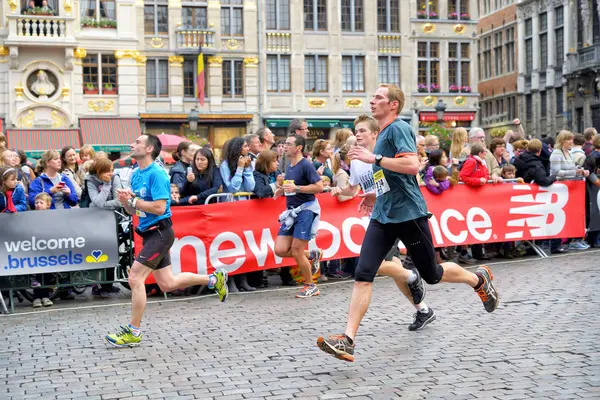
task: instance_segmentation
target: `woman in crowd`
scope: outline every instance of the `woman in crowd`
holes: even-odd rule
[[[33,181],[36,177],[34,170],[32,167],[33,164],[30,163],[26,154],[23,150],[16,150],[16,152],[19,157],[19,163],[21,170],[24,174],[28,176],[29,180],[29,182]]]
[[[328,177],[330,181],[333,181],[333,173],[330,168],[331,162],[331,158],[333,154],[333,148],[329,141],[319,139],[314,142],[312,150],[313,164],[317,170],[317,172],[320,176],[324,176]]]
[[[173,158],[176,162],[175,166],[170,170],[171,182],[179,188],[180,193],[183,193],[184,187],[188,181],[186,178],[191,172],[190,168],[194,157],[194,150],[192,146],[194,144],[190,141],[184,141],[179,143],[177,150],[172,153]]]
[[[27,195],[31,181],[32,181],[31,176],[23,171],[20,166],[20,157],[16,151],[5,149],[7,150],[0,151],[0,166],[14,168],[17,174],[17,182],[21,184],[25,194]],[[33,179],[35,179],[35,175],[34,173]]]
[[[36,171],[40,174],[30,185],[29,198],[30,208],[35,208],[35,198],[39,193],[46,192],[52,197],[51,209],[69,209],[77,206],[79,200],[72,182],[67,175],[61,174],[61,158],[59,152],[52,150],[44,152],[36,167]]]
[[[193,205],[203,205],[209,196],[218,192],[222,185],[222,179],[220,171],[216,164],[212,151],[207,147],[203,147],[196,151],[191,166],[191,173],[187,174],[185,183],[181,195],[180,204],[184,205],[188,204]]]
[[[75,190],[75,193],[80,199],[82,190],[82,181],[78,172],[77,152],[72,146],[67,146],[62,149],[61,154],[61,158],[62,174],[68,177],[71,181]]]
[[[334,152],[337,152],[341,147],[347,143],[348,138],[354,136],[352,130],[346,128],[343,128],[336,130],[334,139],[332,145]]]
[[[268,150],[263,150],[256,159],[255,170],[253,173],[255,182],[255,188],[254,193],[260,198],[269,198],[273,197],[277,184],[283,184],[283,176],[277,177],[277,181],[272,182],[271,175],[278,170],[278,155],[274,151]]]
[[[18,183],[17,176],[17,169],[13,167],[5,166],[0,168],[0,213],[13,213],[22,212],[27,210],[27,200],[25,192],[21,184]]]

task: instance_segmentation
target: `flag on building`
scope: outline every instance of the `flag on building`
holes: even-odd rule
[[[200,105],[204,106],[205,94],[205,82],[204,63],[204,59],[201,45],[199,48],[199,52],[197,60],[197,83],[196,81],[197,98],[199,101]]]

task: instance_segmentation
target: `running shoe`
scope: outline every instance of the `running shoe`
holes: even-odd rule
[[[412,272],[416,274],[417,278],[413,283],[408,283],[408,287],[415,305],[419,304],[424,300],[426,292],[426,288],[424,287],[422,279],[417,269],[413,269]]]
[[[330,354],[341,360],[350,362],[354,362],[354,352],[355,344],[353,343],[351,344],[348,338],[345,334],[338,334],[336,335],[329,335],[327,339],[323,337],[319,337],[317,340],[317,344],[318,348],[326,353]]]
[[[498,292],[493,284],[493,275],[489,267],[485,266],[481,266],[476,270],[476,275],[480,276],[483,280],[483,284],[477,289],[474,289],[482,301],[484,305],[485,310],[490,313],[494,311],[498,307],[499,303],[499,296]]]
[[[435,320],[436,318],[435,312],[430,307],[427,313],[417,312],[413,315],[414,319],[412,324],[408,326],[409,331],[414,331],[423,329],[427,325]]]
[[[113,334],[106,335],[105,339],[109,342],[108,343],[116,347],[134,347],[139,345],[142,339],[142,334],[135,336],[130,328],[126,326],[121,326],[121,332]]]
[[[323,252],[322,249],[317,248],[317,249],[310,252],[311,257],[313,257],[308,260],[311,262],[311,271],[312,275],[315,275],[320,269],[320,262],[323,256]]]
[[[228,298],[229,292],[228,283],[227,285],[228,277],[228,272],[224,269],[219,269],[212,274],[217,278],[217,282],[215,284],[213,289],[218,295],[221,302],[225,302]]]
[[[305,284],[298,294],[297,293],[296,298],[306,298],[310,297],[317,296],[321,293],[320,292],[319,288],[314,284],[310,285]]]

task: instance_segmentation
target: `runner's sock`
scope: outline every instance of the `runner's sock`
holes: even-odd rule
[[[217,278],[214,274],[210,274],[212,275],[209,275],[209,279],[208,286],[209,289],[214,289],[215,285],[217,282]]]
[[[424,303],[423,302],[418,305],[415,305],[415,307],[419,313],[423,313],[425,314],[429,312],[429,310],[428,306]]]
[[[344,335],[346,338],[349,344],[352,345],[354,344],[353,341],[354,340],[347,335],[345,333]]]
[[[477,290],[479,290],[482,286],[484,282],[484,281],[481,275],[477,275],[478,279],[478,282],[474,289]]]
[[[410,271],[410,275],[407,280],[408,284],[412,284],[413,283],[417,280],[418,276],[417,275],[414,271]]]
[[[140,336],[141,332],[141,329],[139,328],[134,327],[133,325],[129,324],[128,326],[130,329],[133,335],[137,337]]]

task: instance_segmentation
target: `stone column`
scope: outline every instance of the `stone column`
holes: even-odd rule
[[[539,80],[540,58],[539,59],[540,51],[539,28],[539,15],[536,9],[532,17],[532,63],[531,86],[532,90],[539,90]]]
[[[221,14],[220,1],[218,0],[208,0],[207,15],[208,25],[209,29],[215,29],[215,48],[219,51],[221,47],[221,29],[216,29],[215,26],[220,26],[220,12]],[[212,95],[211,97],[211,103],[212,101]]]
[[[222,95],[223,91],[222,82],[222,58],[217,56],[207,57],[205,68],[208,68],[208,82],[206,82],[207,88],[209,88],[210,99],[210,103],[205,103],[205,107],[209,104],[211,113],[222,111]]]
[[[118,82],[119,104],[118,115],[122,117],[129,117],[138,116],[139,112],[145,110],[139,108],[140,100],[140,87],[145,85],[145,77],[146,57],[141,55],[139,51],[129,50],[118,50],[114,52],[116,60],[117,58],[119,83]]]
[[[177,41],[176,33],[176,29],[181,25],[181,17],[182,11],[181,0],[168,0],[168,21],[169,41],[171,49],[175,49]]]
[[[169,94],[171,105],[171,112],[184,112],[183,103],[183,99],[184,95],[183,90],[183,68],[184,56],[168,56],[169,68]]]
[[[519,93],[524,93],[525,87],[525,80],[524,76],[526,72],[526,66],[525,43],[525,25],[523,17],[519,17],[517,24],[517,36],[518,44],[517,42],[518,50],[517,48],[518,60],[518,77],[517,88]]]
[[[546,82],[546,86],[549,86],[550,83],[554,84],[555,76],[555,72],[554,67],[556,64],[556,49],[555,42],[556,40],[554,26],[555,28],[555,10],[554,5],[550,3],[547,10],[547,59]]]

